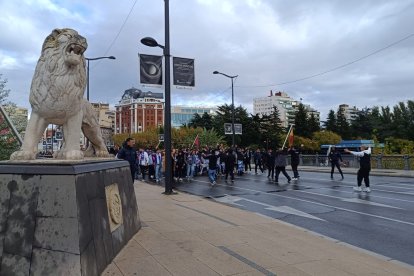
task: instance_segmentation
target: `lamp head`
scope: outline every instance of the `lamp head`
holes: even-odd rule
[[[141,43],[147,46],[152,47],[156,47],[160,46],[156,40],[154,38],[150,37],[145,37],[141,39]]]
[[[219,72],[218,71],[214,71],[213,74],[219,74]]]
[[[108,59],[116,60],[115,59],[117,58],[113,56],[109,56]]]

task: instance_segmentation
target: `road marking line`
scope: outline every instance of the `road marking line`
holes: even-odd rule
[[[388,205],[374,202],[361,199],[357,198],[344,198],[336,196],[329,195],[316,193],[312,192],[305,191],[301,190],[294,190],[298,192],[310,194],[322,196],[339,199],[344,202],[357,203],[370,205],[382,207],[392,208],[396,209],[405,210],[405,209]]]
[[[393,200],[398,201],[400,201],[414,203],[414,201],[410,200],[398,199],[396,198],[386,197],[375,195],[370,194],[370,197],[380,198]],[[347,193],[354,194],[355,192],[344,191],[344,190],[333,189],[329,187],[318,187],[320,188],[315,188],[315,190],[318,189],[326,189],[332,191],[344,193]],[[299,190],[291,190],[295,192]]]
[[[279,197],[291,199],[308,203],[336,209],[353,213],[355,213],[368,216],[391,221],[412,226],[414,226],[414,223],[400,220],[381,216],[362,212],[352,210],[335,206],[332,205],[315,202],[308,200],[301,199],[288,196],[284,196],[279,194],[272,194],[257,190],[250,189],[237,187],[236,186],[232,186],[232,188],[237,189],[243,190],[260,193],[269,195]],[[208,183],[210,182],[198,180],[193,181],[198,182]],[[218,184],[215,185],[217,186],[221,186],[226,187],[226,185]]]

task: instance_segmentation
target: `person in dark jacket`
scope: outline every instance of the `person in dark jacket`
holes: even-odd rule
[[[262,152],[261,154],[260,149],[257,149],[253,156],[255,165],[255,174],[257,174],[257,170],[258,166],[259,168],[263,174],[264,171],[262,165]]]
[[[354,190],[359,192],[363,191],[366,192],[370,192],[370,184],[369,175],[371,168],[371,147],[361,146],[361,151],[359,152],[350,151],[347,149],[345,149],[345,152],[350,153],[356,156],[360,157],[360,169],[358,170],[357,179],[357,187],[354,187]],[[363,179],[365,184],[365,189],[361,189],[362,181]]]
[[[208,167],[208,176],[211,184],[213,187],[216,183],[216,173],[218,156],[215,154],[215,150],[211,150],[210,154],[204,156],[204,158],[209,160]]]
[[[342,179],[344,179],[344,176],[342,171],[340,167],[340,162],[343,162],[342,157],[339,151],[333,146],[332,146],[328,156],[328,159],[331,163],[331,179],[333,179],[334,167],[336,166],[338,170],[341,175]]]
[[[132,138],[127,138],[122,149],[118,151],[117,157],[118,159],[122,159],[128,161],[130,166],[132,181],[134,181],[136,168],[136,161],[137,155],[136,151],[134,147],[136,141]]]
[[[272,149],[269,149],[267,153],[266,154],[266,159],[265,157],[267,167],[268,169],[268,178],[274,179],[275,160],[276,157],[275,154]]]
[[[245,172],[249,171],[248,170],[248,168],[250,172],[251,170],[251,160],[252,154],[249,148],[246,148],[244,152],[244,160]]]
[[[282,172],[284,176],[288,179],[288,183],[292,182],[290,177],[287,173],[286,171],[287,159],[287,150],[280,148],[276,153],[275,163],[276,169],[275,183],[278,183],[278,179],[280,172]]]
[[[234,165],[236,160],[233,154],[231,149],[229,149],[226,154],[225,163],[225,181],[227,181],[229,173],[232,183],[234,180]]]
[[[298,180],[299,176],[300,177],[298,172],[299,158],[301,153],[301,149],[303,146],[303,144],[302,144],[300,149],[296,149],[295,146],[293,146],[289,149],[288,153],[290,154],[291,158],[291,165],[294,176],[292,179],[293,180]]]

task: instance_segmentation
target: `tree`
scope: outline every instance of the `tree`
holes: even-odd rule
[[[373,131],[373,124],[371,116],[371,113],[369,109],[364,109],[357,114],[356,118],[352,121],[351,125],[351,129],[350,133],[354,139],[369,139],[372,137]]]
[[[336,132],[344,139],[350,139],[351,135],[350,134],[350,127],[344,114],[342,111],[343,110],[338,109],[336,116],[337,123],[337,127]]]
[[[235,135],[235,144],[239,146],[244,146],[248,145],[251,140],[251,135],[258,135],[252,132],[248,127],[251,121],[251,119],[246,109],[240,105],[234,109],[234,113],[235,123],[242,124],[243,131],[243,135]],[[226,104],[221,106],[218,106],[216,114],[213,118],[213,124],[214,128],[219,134],[224,136],[224,123],[231,123],[232,113],[232,106]],[[232,135],[226,135],[225,138],[227,144],[230,145],[232,144]]]
[[[319,122],[313,113],[312,112],[308,119],[308,125],[309,131],[312,135],[315,132],[320,131],[320,126]]]
[[[334,110],[331,109],[328,114],[327,120],[324,122],[324,126],[325,130],[329,131],[333,131],[333,132],[337,131],[337,125],[336,116]]]
[[[295,114],[295,134],[306,138],[310,138],[312,133],[311,132],[308,123],[308,117],[306,107],[301,103],[300,103],[297,110]]]
[[[0,74],[0,104],[4,104],[9,95],[10,91],[11,90],[7,89],[6,88],[7,79],[2,79],[2,74]]]
[[[318,143],[319,147],[322,145],[326,144],[329,145],[333,145],[337,144],[342,140],[341,136],[340,136],[334,132],[325,130],[321,131],[320,131],[313,133],[312,141],[313,140]]]
[[[274,148],[282,146],[282,137],[284,134],[284,129],[282,126],[282,122],[280,118],[280,113],[277,106],[273,106],[273,109],[270,115],[264,115],[262,116],[259,128],[260,132],[261,132],[263,141],[266,145],[268,147]]]
[[[0,112],[0,160],[5,160],[9,159],[10,155],[19,148],[19,144],[17,139],[12,132],[6,120]],[[2,75],[0,73],[0,105],[6,102],[10,92],[10,90],[6,88],[7,79],[2,79]],[[11,113],[12,115],[16,107],[12,103],[8,103],[8,109],[4,108],[9,118]],[[23,125],[18,123],[17,128],[18,131],[23,131],[25,127],[19,127]],[[11,119],[14,125],[12,117]]]

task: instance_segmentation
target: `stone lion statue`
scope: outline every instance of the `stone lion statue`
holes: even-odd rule
[[[13,153],[10,159],[15,160],[28,160],[36,158],[38,142],[49,124],[63,125],[63,144],[61,150],[55,153],[54,157],[58,159],[68,159],[75,160],[82,159],[86,156],[108,157],[109,155],[101,135],[100,128],[91,104],[84,97],[86,82],[86,74],[84,53],[87,48],[87,40],[74,30],[65,28],[66,29],[55,29],[45,40],[42,47],[42,52],[36,67],[31,86],[30,99],[32,110],[29,122],[26,129],[24,142],[20,150]],[[90,142],[90,146],[85,152],[80,150],[79,142],[81,129]]]

